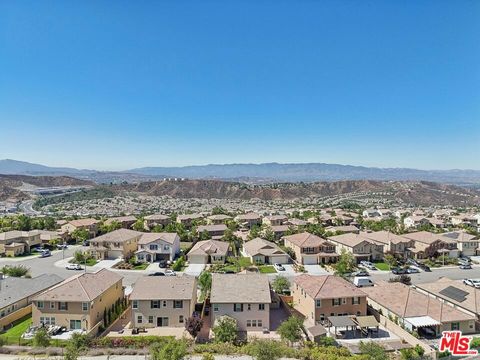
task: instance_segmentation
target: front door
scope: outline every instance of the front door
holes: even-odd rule
[[[168,327],[168,317],[157,317],[157,326],[160,327]]]

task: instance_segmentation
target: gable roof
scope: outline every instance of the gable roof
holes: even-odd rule
[[[326,299],[357,296],[358,297],[367,296],[364,292],[349,282],[337,276],[329,275],[314,276],[306,274],[303,274],[294,278],[294,283],[303,289],[308,295],[314,299]]]
[[[120,243],[124,242],[140,237],[143,233],[136,231],[128,229],[119,229],[112,231],[103,235],[91,239],[91,242],[120,242]]]
[[[211,303],[271,303],[271,297],[270,286],[268,278],[266,275],[256,274],[217,274],[212,274]]]
[[[316,235],[306,232],[296,234],[287,236],[283,237],[291,243],[300,247],[317,247],[322,245],[326,243],[328,244],[328,241]]]
[[[151,243],[156,241],[161,240],[170,244],[173,244],[178,236],[177,233],[171,233],[163,232],[161,233],[140,233],[142,234],[140,238],[138,243],[139,245],[143,245]]]
[[[99,221],[95,219],[91,218],[85,218],[87,219],[82,219],[72,220],[68,222],[69,224],[75,226],[75,227],[90,226],[99,223]]]
[[[381,230],[383,231],[371,232],[361,232],[360,235],[371,240],[385,244],[389,244],[391,243],[395,244],[402,243],[407,243],[411,241],[411,240],[401,236],[392,233],[387,231]]]
[[[425,231],[418,231],[420,232],[416,232],[404,234],[402,236],[408,239],[420,242],[421,243],[427,244],[429,245],[437,241],[442,241],[448,243],[455,243],[456,241],[450,238],[446,237],[441,234],[433,233]]]
[[[385,244],[378,242],[378,241],[367,238],[362,235],[353,233],[345,233],[345,234],[334,236],[327,238],[331,241],[339,243],[349,247],[354,247],[364,242],[371,244],[379,245],[383,246]]]
[[[119,281],[121,281],[123,277],[116,273],[106,269],[102,269],[94,273],[84,273],[73,276],[36,296],[35,295],[35,300],[52,301],[78,302],[83,301],[91,301],[95,299],[108,289]]]
[[[259,254],[266,256],[277,255],[287,255],[279,246],[274,243],[261,238],[256,238],[249,241],[244,244],[244,250],[248,255],[253,256]]]
[[[196,279],[192,276],[185,275],[176,277],[164,276],[160,277],[154,276],[148,276],[140,277],[133,286],[133,290],[130,296],[130,300],[191,300],[196,289]]]
[[[188,253],[187,255],[227,255],[229,248],[229,244],[228,242],[213,240],[204,240],[202,241],[197,241]]]

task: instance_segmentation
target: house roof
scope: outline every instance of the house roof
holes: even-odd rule
[[[134,222],[137,220],[135,216],[123,216],[119,217],[114,217],[110,218],[105,221],[105,224],[110,224],[115,221],[120,223],[123,222]]]
[[[384,245],[384,244],[374,240],[367,238],[362,235],[353,233],[345,233],[345,234],[334,236],[327,238],[331,241],[339,243],[345,245],[349,247],[353,247],[358,245],[364,242],[366,242],[371,244]]]
[[[118,273],[110,271],[106,269],[102,269],[95,273],[82,273],[71,277],[58,284],[36,296],[35,295],[35,300],[51,301],[73,301],[77,302],[82,301],[91,301],[95,299],[112,286],[123,278]]]
[[[317,247],[321,246],[326,243],[328,243],[328,241],[316,235],[306,232],[296,234],[287,236],[283,237],[291,243],[297,246],[302,247]]]
[[[87,219],[82,219],[72,220],[68,222],[70,224],[76,227],[89,226],[99,223],[99,221],[95,219],[91,218],[85,218]]]
[[[177,233],[171,233],[163,232],[161,233],[140,233],[142,234],[139,240],[138,244],[141,245],[145,245],[151,243],[155,241],[161,240],[170,244],[173,244],[178,236]]]
[[[406,318],[428,316],[440,322],[447,322],[469,320],[473,320],[475,317],[458,310],[447,304],[443,303],[437,299],[433,298],[399,282],[391,283],[383,281],[378,281],[374,287],[367,287],[363,289],[367,294],[370,299],[387,308],[402,318]]]
[[[266,256],[279,255],[287,255],[283,250],[281,250],[279,246],[273,243],[263,239],[259,238],[254,239],[249,241],[245,243],[243,247],[245,251],[248,255],[253,256],[258,254]]]
[[[243,220],[257,220],[261,218],[262,217],[258,214],[251,212],[252,213],[241,214],[236,216],[236,219],[240,221]]]
[[[130,300],[191,300],[196,289],[196,279],[192,276],[185,275],[183,276],[174,277],[164,276],[160,277],[156,276],[148,276],[140,277],[134,284],[132,293],[130,295]]]
[[[269,281],[267,275],[257,274],[212,274],[211,303],[271,303],[271,293]]]
[[[266,216],[263,218],[270,221],[281,220],[287,220],[287,216],[283,215],[272,215],[268,216]]]
[[[45,274],[32,278],[22,278],[10,277],[0,280],[0,308],[3,308],[19,301],[27,297],[29,297],[54,285],[59,283],[63,280],[60,276],[53,274]]]
[[[221,214],[218,214],[214,215],[208,216],[208,219],[213,220],[224,220],[231,219],[232,217],[228,215]]]
[[[229,248],[229,243],[223,241],[211,240],[200,241],[196,242],[187,255],[227,255]]]
[[[343,225],[341,226],[330,226],[325,229],[328,231],[335,231],[333,232],[339,231],[348,233],[349,232],[358,232],[359,230],[356,226],[352,225]]]
[[[394,244],[403,243],[407,243],[411,241],[410,239],[406,239],[405,237],[400,236],[387,231],[379,231],[375,232],[361,232],[360,235],[361,236],[368,239],[385,244],[393,243]]]
[[[179,221],[185,220],[189,220],[200,219],[204,217],[200,214],[185,214],[183,215],[179,215],[177,216],[177,220],[181,220]]]
[[[96,237],[91,240],[93,242],[104,242],[108,243],[113,242],[120,242],[120,243],[128,241],[137,238],[143,234],[143,233],[136,231],[128,229],[118,229],[113,231],[112,231],[103,235]]]
[[[303,289],[308,295],[314,299],[327,299],[345,297],[352,297],[356,296],[358,297],[367,296],[364,292],[349,282],[339,277],[331,275],[314,276],[306,274],[303,274],[294,278],[294,283]]]
[[[159,220],[166,220],[170,219],[170,217],[166,215],[162,214],[154,214],[143,217],[146,220],[154,220],[152,221]]]
[[[420,232],[416,232],[404,234],[402,236],[408,239],[420,242],[429,245],[437,241],[441,241],[449,243],[454,243],[455,241],[450,238],[446,237],[441,234],[433,233],[425,231],[418,231]]]
[[[220,224],[216,225],[202,225],[197,227],[198,234],[204,231],[212,232],[210,231],[223,231],[227,230],[227,226],[224,224]]]

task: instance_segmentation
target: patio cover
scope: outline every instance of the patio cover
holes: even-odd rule
[[[306,330],[314,337],[325,335],[326,335],[327,331],[322,325],[317,325],[310,327]]]
[[[356,326],[355,322],[354,322],[350,316],[331,316],[327,318],[331,325],[331,326],[336,327],[334,328],[341,327]]]
[[[406,321],[415,327],[419,328],[420,327],[424,327],[440,325],[442,324],[429,316],[420,316],[418,317],[413,317],[405,318],[405,322]]]
[[[361,328],[375,328],[379,326],[379,324],[375,317],[370,315],[371,316],[358,316],[357,315],[356,320],[358,324]]]

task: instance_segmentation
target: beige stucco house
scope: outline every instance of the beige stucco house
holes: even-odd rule
[[[196,264],[221,264],[225,263],[229,253],[230,246],[228,242],[216,240],[206,240],[202,241],[197,241],[188,253],[187,256],[189,263]]]
[[[127,229],[118,229],[90,240],[89,254],[97,260],[111,259],[115,259],[119,258],[128,259],[136,252],[138,243],[143,233]]]
[[[130,300],[132,305],[132,327],[137,328],[168,327],[184,327],[186,320],[194,313],[197,296],[197,282],[195,277],[185,275],[177,277],[142,277],[137,280],[130,296]]]
[[[153,214],[144,217],[144,227],[148,229],[152,229],[154,227],[158,225],[165,227],[166,226],[172,222],[172,220],[169,216],[162,214]]]
[[[9,232],[0,233],[0,255],[9,256],[17,256],[22,254],[25,252],[30,252],[31,248],[42,245],[41,234],[41,230],[23,231],[14,230]]]
[[[90,237],[95,237],[97,234],[100,221],[92,218],[87,218],[85,219],[81,219],[73,220],[69,221],[61,226],[61,231],[65,233],[72,234],[75,230],[80,229],[86,229],[89,233]]]
[[[329,241],[336,245],[337,252],[341,253],[342,249],[352,254],[356,258],[357,262],[364,260],[370,261],[379,260],[383,259],[384,253],[384,244],[380,242],[367,238],[359,234],[349,233],[345,234],[334,236],[328,238]]]
[[[210,300],[211,304],[211,323],[215,324],[216,320],[223,316],[227,316],[236,319],[238,331],[244,332],[255,331],[262,331],[270,328],[270,306],[272,301],[269,281],[267,276],[259,274],[213,274]]]
[[[277,263],[282,264],[287,264],[290,258],[288,254],[283,251],[279,246],[272,242],[259,238],[255,238],[245,243],[243,247],[243,254],[247,257],[255,264],[273,264]]]
[[[237,215],[234,220],[242,226],[247,228],[251,228],[256,225],[261,225],[262,221],[262,217],[258,214],[251,212],[249,213]]]
[[[217,225],[202,225],[197,227],[197,231],[199,235],[200,234],[204,232],[207,232],[210,237],[216,239],[222,238],[224,234],[228,227],[224,224],[219,224]]]
[[[294,251],[297,262],[306,265],[323,264],[335,262],[338,257],[336,251],[335,244],[324,239],[316,235],[306,232],[283,237],[284,243],[285,246],[290,248]]]
[[[351,283],[340,277],[329,275],[316,276],[304,274],[294,278],[292,286],[293,305],[295,309],[305,316],[305,323],[308,325],[325,324],[329,316],[353,315],[359,316],[363,316],[367,314],[367,303],[366,294]]]
[[[143,233],[138,242],[138,249],[136,253],[137,260],[141,262],[153,262],[162,260],[173,261],[180,252],[180,238],[177,233]]]
[[[104,312],[112,309],[114,304],[123,301],[124,294],[124,290],[122,286],[122,277],[118,273],[103,269],[95,273],[82,273],[69,278],[34,297],[32,307],[32,324],[36,326],[44,325],[56,325],[63,326],[70,330],[74,330],[81,329],[87,332],[91,332],[95,333],[103,322]]]

